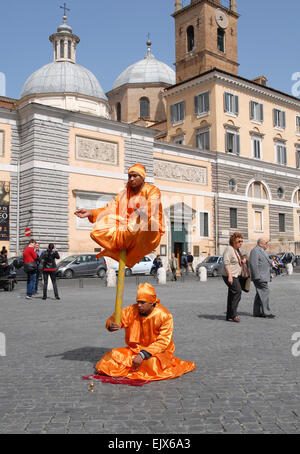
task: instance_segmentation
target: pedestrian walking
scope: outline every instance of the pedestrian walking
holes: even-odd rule
[[[238,305],[241,299],[243,281],[242,276],[242,265],[246,265],[246,258],[243,258],[241,254],[240,249],[243,243],[243,235],[235,231],[230,238],[229,245],[225,249],[223,255],[222,276],[224,281],[228,288],[227,305],[226,320],[228,321],[232,320],[234,322],[239,323],[240,319],[237,314]]]
[[[270,242],[265,238],[259,238],[255,247],[250,251],[250,263],[251,277],[256,289],[256,293],[254,301],[253,312],[253,317],[274,318],[276,316],[272,314],[270,310],[269,299],[270,290],[268,285],[272,278],[271,272],[273,264],[266,251]]]
[[[56,259],[60,259],[59,253],[58,253],[54,244],[50,243],[46,251],[43,252],[41,256],[41,260],[43,267],[43,295],[42,299],[45,300],[47,299],[47,292],[48,280],[49,276],[50,276],[52,283],[55,297],[57,300],[61,300],[58,294],[56,279],[56,270],[57,268],[56,263]]]
[[[37,265],[36,261],[37,257],[35,250],[36,240],[30,239],[27,247],[26,247],[23,252],[24,270],[27,275],[27,282],[26,299],[31,299],[35,291],[36,275],[37,269]]]
[[[187,255],[186,252],[183,252],[181,258],[181,263],[180,261],[181,266],[181,270],[182,268],[186,274],[187,273],[188,265],[187,259]]]
[[[37,255],[36,264],[37,262],[36,280],[35,285],[35,289],[34,293],[36,294],[38,291],[38,287],[39,281],[41,274],[40,266],[41,264],[41,260],[40,260],[42,252],[40,249],[40,246],[38,242],[36,242],[35,249],[35,251]]]
[[[178,267],[178,262],[176,257],[174,253],[171,254],[171,259],[169,261],[169,267],[172,273],[172,281],[177,281],[177,277],[176,274]]]
[[[193,263],[194,258],[192,254],[190,253],[192,252],[188,252],[187,257],[188,269],[189,269],[193,272],[194,272]]]

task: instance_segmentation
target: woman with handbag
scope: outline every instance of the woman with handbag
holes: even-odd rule
[[[246,258],[243,258],[240,252],[240,248],[243,243],[243,237],[241,233],[236,232],[230,236],[230,243],[224,251],[223,258],[222,276],[224,281],[228,288],[227,307],[226,320],[236,322],[234,323],[239,323],[240,319],[237,314],[237,309],[241,298],[242,288],[246,291],[246,281],[250,275],[246,276],[247,272],[246,270],[247,266],[246,262]]]
[[[58,301],[60,298],[58,292],[56,280],[56,259],[59,259],[60,257],[58,253],[54,244],[50,243],[46,251],[43,252],[40,258],[42,264],[43,274],[43,300],[47,300],[47,293],[48,279],[50,275],[52,283],[55,297]]]
[[[37,265],[36,261],[37,257],[35,250],[36,240],[31,239],[26,247],[23,252],[24,270],[27,275],[27,284],[26,299],[31,299],[33,294],[35,290],[36,277]]]

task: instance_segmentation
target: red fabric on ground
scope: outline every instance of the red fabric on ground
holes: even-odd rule
[[[150,381],[129,379],[124,377],[112,377],[104,375],[96,374],[92,374],[88,376],[83,376],[82,379],[86,380],[90,380],[94,379],[95,380],[99,380],[104,383],[120,384],[124,385],[135,386],[142,386],[148,383],[150,383]]]

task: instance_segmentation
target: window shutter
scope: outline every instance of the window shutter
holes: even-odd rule
[[[194,98],[194,113],[197,114],[199,113],[199,98],[200,97],[196,96]]]
[[[253,120],[254,118],[254,102],[252,101],[250,101],[250,120]]]
[[[300,150],[296,150],[296,168],[298,168],[299,170],[300,164]]]
[[[286,114],[283,110],[281,113],[282,117],[282,121],[281,126],[284,128],[286,128]]]
[[[276,113],[277,111],[274,107],[273,112],[273,126],[276,127],[277,125],[277,120]]]
[[[207,237],[209,236],[208,219],[208,213],[204,213],[204,236]]]
[[[263,104],[260,104],[260,121],[262,121],[263,123],[264,119],[264,108]]]
[[[287,149],[286,147],[282,147],[283,151],[283,164],[285,164],[286,166],[287,162]]]
[[[234,96],[234,112],[237,116],[239,113],[239,100],[238,96]]]
[[[175,105],[173,105],[175,104],[171,105],[171,122],[174,123],[175,123]]]
[[[224,108],[225,112],[228,112],[229,110],[229,104],[228,95],[229,97],[228,93],[224,93]]]
[[[210,134],[208,130],[205,134],[206,138],[205,150],[206,149],[208,151],[210,151]]]
[[[235,136],[235,149],[236,147],[235,151],[237,155],[240,155],[240,136],[241,135],[237,134]]]
[[[210,108],[210,96],[209,92],[208,92],[204,94],[204,106],[205,112],[209,112]]]
[[[184,100],[181,104],[180,102],[181,106],[181,111],[182,113],[180,117],[180,120],[184,120],[185,116],[185,102]]]
[[[225,135],[225,151],[228,152],[229,152],[229,141],[228,132],[226,132]]]

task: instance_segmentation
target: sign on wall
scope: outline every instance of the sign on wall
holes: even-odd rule
[[[0,240],[5,241],[9,241],[9,211],[10,191],[10,183],[8,182],[0,181]]]

